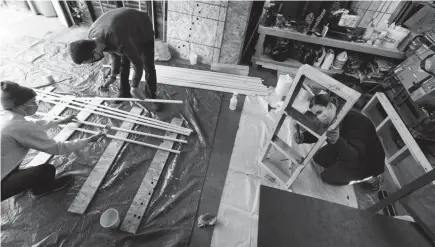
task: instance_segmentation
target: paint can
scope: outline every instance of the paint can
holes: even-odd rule
[[[198,55],[194,53],[191,53],[189,58],[191,66],[192,65],[196,65],[197,63]]]
[[[120,221],[118,210],[111,208],[109,209],[108,209],[101,215],[100,220],[100,225],[105,228],[116,229],[119,227]]]

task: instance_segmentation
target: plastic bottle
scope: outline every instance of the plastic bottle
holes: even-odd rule
[[[363,36],[363,40],[368,41],[372,35],[373,33],[374,28],[374,24],[373,19],[372,19],[369,24]]]
[[[321,67],[321,69],[325,70],[329,70],[329,69],[332,64],[334,60],[335,55],[334,54],[334,50],[330,49],[329,49],[326,56],[325,57],[324,61]]]
[[[344,51],[342,52],[336,56],[336,57],[333,64],[333,68],[336,69],[342,69],[348,58],[348,56],[346,52],[347,51]]]
[[[237,105],[237,100],[238,102],[237,98],[238,94],[236,93],[234,93],[230,101],[229,109],[234,111],[236,109]]]
[[[329,29],[328,25],[329,25],[329,23],[325,25],[323,28],[321,33],[322,37],[325,37]]]

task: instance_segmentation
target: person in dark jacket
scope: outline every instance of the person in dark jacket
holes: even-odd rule
[[[375,127],[367,117],[351,109],[336,129],[326,133],[327,137],[327,144],[318,151],[313,158],[315,163],[325,168],[321,175],[322,180],[328,184],[337,185],[346,185],[364,180],[366,185],[370,185],[370,189],[375,190],[379,190],[379,175],[384,172],[384,166],[385,154],[381,143],[377,135]],[[317,116],[317,118],[321,124],[328,126],[335,120],[337,112],[337,104],[333,102],[328,95],[322,94],[313,97],[310,103],[310,111]],[[295,133],[295,141],[298,143],[315,143],[318,139],[308,132],[301,133]]]
[[[116,76],[120,73],[120,87],[118,97],[123,98],[128,98],[132,96],[139,99],[144,99],[148,96],[154,99],[156,98],[157,81],[154,60],[154,33],[151,21],[147,13],[128,8],[118,8],[107,12],[98,18],[91,26],[88,33],[88,39],[75,41],[69,44],[69,50],[70,56],[76,64],[91,63],[98,61],[104,58],[104,52],[110,54],[112,62],[111,78],[99,89],[107,90],[107,87],[116,80]],[[146,88],[147,92],[139,88],[140,81],[143,74],[143,69],[145,72]],[[130,63],[133,65],[134,73],[131,84],[129,84]]]

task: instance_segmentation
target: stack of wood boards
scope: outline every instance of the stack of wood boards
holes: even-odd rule
[[[262,79],[260,78],[214,72],[210,71],[198,70],[175,67],[156,65],[157,81],[158,83],[163,84],[186,87],[202,89],[208,90],[247,95],[268,95],[268,88],[262,84]],[[132,76],[133,72],[129,74]]]
[[[234,74],[248,76],[249,72],[249,66],[244,65],[226,64],[216,63],[212,63],[210,67],[211,70],[214,71],[224,73]]]

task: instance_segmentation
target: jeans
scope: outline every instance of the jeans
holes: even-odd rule
[[[322,180],[326,183],[333,185],[347,185],[352,181],[361,180],[370,176],[376,176],[380,174],[366,174],[365,164],[351,164],[343,163],[339,161],[337,151],[333,145],[328,144],[323,147],[315,154],[313,159],[315,163],[325,168],[321,175]]]
[[[143,47],[141,56],[143,61],[145,74],[146,84],[146,89],[148,94],[154,99],[156,98],[157,82],[155,66],[154,61],[154,39],[146,43]],[[122,97],[131,97],[130,92],[130,87],[136,87],[139,85],[130,85],[129,79],[130,71],[130,61],[127,56],[120,57],[114,53],[112,63],[119,63],[121,60],[120,83],[120,90],[119,95]]]
[[[30,190],[36,193],[42,193],[50,191],[52,188],[52,184],[55,178],[56,169],[53,165],[47,164],[37,166],[20,170],[21,169],[16,169],[13,171],[1,181],[1,201],[5,200],[13,196],[25,191]]]

